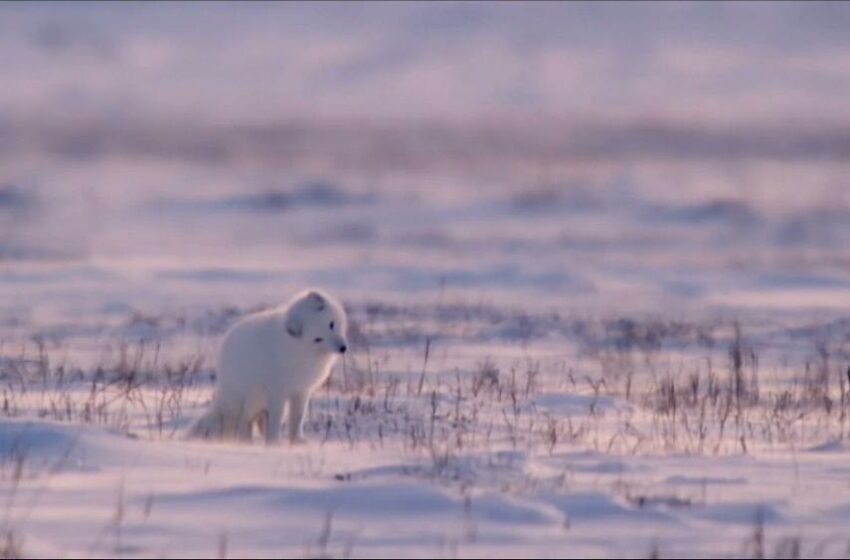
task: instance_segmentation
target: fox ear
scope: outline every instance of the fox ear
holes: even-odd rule
[[[294,338],[300,338],[303,333],[303,321],[301,317],[297,314],[293,314],[287,318],[285,324],[285,328],[288,334]]]
[[[308,292],[307,298],[311,303],[317,311],[321,311],[325,309],[326,305],[325,299],[318,293],[314,291]]]

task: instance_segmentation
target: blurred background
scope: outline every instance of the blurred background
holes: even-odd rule
[[[755,317],[844,317],[850,307],[850,6],[842,3],[321,3],[4,3],[0,8],[0,307],[6,330],[102,324],[136,310],[157,315],[165,309],[277,303],[305,284],[324,286],[352,304],[429,305],[444,301],[597,314],[646,313],[673,315],[749,314]]]

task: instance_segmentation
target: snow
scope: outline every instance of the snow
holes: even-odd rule
[[[849,12],[842,4],[614,5],[402,4],[394,6],[296,3],[253,5],[3,5],[0,17],[0,556],[49,557],[847,557],[850,514],[850,200],[847,189]],[[216,373],[213,357],[224,330],[242,315],[279,304],[309,285],[326,289],[344,301],[351,319],[350,350],[311,404],[304,446],[191,442],[181,435],[209,402]]]
[[[25,551],[36,556],[68,555],[148,557],[155,554],[180,557],[217,554],[223,538],[230,556],[268,557],[319,554],[390,557],[400,552],[407,557],[443,554],[449,549],[461,556],[559,556],[610,555],[645,556],[656,543],[670,555],[737,554],[759,518],[769,535],[800,535],[834,546],[842,539],[848,516],[845,493],[836,490],[847,486],[846,456],[824,461],[816,452],[800,452],[794,457],[618,456],[592,452],[495,454],[488,465],[473,454],[458,458],[459,468],[479,471],[469,485],[440,477],[420,461],[389,450],[353,450],[345,443],[312,444],[301,448],[199,444],[168,440],[135,439],[105,429],[41,421],[8,420],[2,425],[3,443],[27,439],[25,475],[3,491],[10,522],[23,529]]]

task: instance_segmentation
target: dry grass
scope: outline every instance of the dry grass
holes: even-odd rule
[[[399,445],[407,452],[428,454],[439,470],[450,464],[454,454],[506,446],[556,452],[560,447],[580,445],[604,452],[633,453],[656,451],[718,454],[749,451],[758,447],[798,447],[820,441],[847,439],[850,408],[850,373],[825,340],[814,340],[811,357],[799,365],[765,371],[758,350],[738,323],[700,327],[654,320],[647,323],[622,320],[600,324],[595,335],[586,324],[549,325],[572,333],[584,349],[575,360],[545,361],[524,350],[521,357],[508,360],[485,356],[470,368],[447,367],[434,363],[442,341],[433,334],[423,333],[419,368],[400,371],[394,349],[380,341],[395,336],[374,309],[354,323],[355,350],[316,396],[307,428],[322,441],[345,441],[352,447]],[[208,357],[196,353],[163,361],[161,344],[122,342],[113,361],[85,370],[67,364],[67,348],[51,348],[39,340],[0,365],[1,413],[8,417],[32,415],[56,421],[104,425],[151,438],[173,438],[209,396],[214,374],[203,366]],[[586,396],[586,409],[562,414],[539,405],[536,397],[542,393]],[[679,352],[670,344],[688,340],[698,352]]]
[[[603,323],[596,335],[586,327],[558,326],[575,336],[581,349],[571,357],[555,359],[536,354],[525,341],[517,357],[484,356],[467,368],[446,364],[441,346],[447,343],[432,333],[423,333],[419,344],[399,350],[380,339],[393,336],[377,314],[355,324],[357,345],[316,396],[305,430],[319,444],[342,443],[357,451],[389,448],[418,466],[411,473],[463,488],[470,483],[469,457],[496,464],[503,449],[553,454],[578,448],[613,454],[678,453],[709,455],[748,453],[761,449],[795,450],[821,442],[847,440],[850,408],[850,371],[846,367],[844,342],[811,341],[810,352],[800,363],[766,367],[758,346],[739,323],[701,328],[660,323]],[[0,364],[1,413],[7,417],[35,416],[53,421],[100,425],[150,439],[173,439],[208,400],[215,374],[203,366],[210,358],[195,352],[165,360],[160,344],[122,342],[113,360],[85,370],[68,363],[66,348],[36,342]],[[741,549],[744,555],[752,558],[818,556],[796,537],[766,540],[764,524],[756,521],[752,539]],[[652,494],[623,485],[619,494],[633,507],[691,507],[699,497]],[[21,557],[23,544],[11,521],[6,520],[0,550],[5,557]],[[116,550],[121,548],[121,499],[117,501],[115,518],[100,537],[114,539]],[[24,476],[26,457],[6,460],[1,472],[12,481]],[[581,396],[564,409],[542,405],[541,395]],[[328,538],[321,535],[307,554],[326,557]],[[228,554],[228,537],[223,533],[217,547],[220,558]],[[694,342],[687,352],[670,344],[684,338]],[[405,351],[412,365],[401,369],[397,354]],[[656,543],[649,556],[663,556],[662,543]],[[332,529],[332,515],[327,521],[327,534]]]

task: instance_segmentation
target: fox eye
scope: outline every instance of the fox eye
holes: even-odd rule
[[[322,342],[323,339],[321,338],[315,338],[314,341],[316,343]]]
[[[334,323],[335,322],[331,321],[329,326],[331,331],[332,330],[334,329]]]

